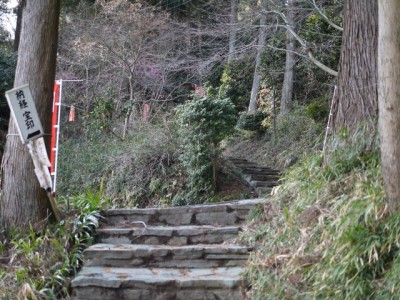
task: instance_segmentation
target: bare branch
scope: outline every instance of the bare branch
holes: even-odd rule
[[[310,48],[307,46],[307,42],[303,39],[289,26],[284,26],[296,39],[302,46],[305,50],[311,62],[312,62],[321,69],[326,72],[336,77],[338,74],[338,72],[332,69],[325,65],[321,62],[316,59],[313,55]]]
[[[322,63],[316,59],[314,57],[311,51],[309,49],[308,52],[308,56],[311,61],[317,66],[324,71],[331,75],[336,77],[338,76],[338,72],[330,68]]]
[[[286,50],[288,49],[273,46],[268,44],[265,45],[265,46],[273,50],[281,51],[286,52],[288,52],[296,54],[296,55],[306,59],[310,58],[308,56],[303,54],[296,51]]]
[[[315,1],[316,0],[313,0],[311,1],[314,7],[317,11],[325,20],[329,25],[336,29],[340,31],[343,31],[343,28],[337,25],[330,20],[327,15],[323,13],[323,12],[317,5]]]
[[[334,76],[337,77],[338,73],[338,72],[332,69],[321,62],[315,58],[311,50],[308,46],[306,41],[299,36],[288,23],[286,17],[283,13],[276,10],[272,10],[268,12],[265,13],[273,13],[279,15],[285,23],[287,25],[276,25],[276,27],[284,27],[291,35],[299,42],[306,52],[309,60],[321,69],[329,74]],[[298,55],[299,53],[294,52]]]

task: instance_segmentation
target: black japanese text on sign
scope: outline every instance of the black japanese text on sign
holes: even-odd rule
[[[43,136],[43,131],[41,123],[36,110],[35,104],[31,95],[28,84],[20,87],[18,87],[12,90],[6,92],[6,97],[11,110],[19,132],[19,134],[23,143],[37,138]]]

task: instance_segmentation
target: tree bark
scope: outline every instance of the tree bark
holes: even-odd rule
[[[351,129],[361,121],[365,120],[375,128],[378,113],[377,80],[377,57],[378,25],[378,9],[377,0],[346,0],[344,5],[343,28],[343,35],[337,85],[337,92],[334,99],[332,122],[334,132],[344,126]]]
[[[27,1],[23,14],[21,35],[14,87],[29,84],[45,133],[50,133],[53,91],[53,86],[55,77],[56,57],[58,33],[58,22],[60,6],[60,0],[39,0],[35,1]],[[6,144],[1,166],[2,174],[2,199],[0,199],[0,218],[2,226],[6,229],[13,227],[25,227],[47,217],[51,207],[45,190],[41,188],[35,175],[32,160],[26,146],[22,144],[17,134],[17,129],[12,117],[9,126],[9,134]]]
[[[282,89],[282,93],[280,111],[281,116],[288,113],[288,105],[292,100],[293,89],[294,77],[295,53],[295,40],[289,29],[287,31],[286,46],[286,60],[284,78]],[[293,0],[287,0],[287,24],[292,30],[294,27],[294,5]]]
[[[400,124],[400,24],[397,19],[400,13],[400,2],[397,0],[379,0],[379,32],[378,55],[378,74],[379,84],[378,88],[379,106],[379,126],[381,145],[381,161],[386,193],[388,198],[390,211],[397,212],[400,207]]]
[[[261,56],[265,46],[266,38],[266,22],[267,18],[265,13],[267,9],[267,0],[262,0],[261,5],[260,27],[259,32],[259,37],[258,41],[256,58],[254,75],[253,80],[252,89],[249,103],[248,112],[253,113],[257,110],[257,96],[259,88],[260,78],[259,72],[259,68],[261,60]]]
[[[236,56],[235,52],[236,50],[236,38],[237,34],[238,12],[238,1],[240,0],[231,0],[231,6],[230,25],[229,46],[228,62],[229,61],[234,60]]]

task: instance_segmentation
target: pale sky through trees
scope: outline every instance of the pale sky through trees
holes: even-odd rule
[[[4,15],[1,20],[4,26],[11,35],[12,38],[14,38],[15,29],[16,25],[16,14],[15,14],[11,12],[11,13]],[[9,7],[8,8],[12,9],[16,7],[18,5],[18,1],[16,0],[10,0],[7,5]]]

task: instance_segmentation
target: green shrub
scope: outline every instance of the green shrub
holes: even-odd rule
[[[268,117],[267,113],[260,111],[256,111],[258,112],[252,113],[244,112],[240,113],[238,121],[236,127],[243,130],[254,131],[260,133],[264,132],[267,128],[263,126],[263,121]]]
[[[93,109],[91,111],[86,117],[87,127],[93,130],[102,132],[110,126],[112,121],[112,116],[114,109],[115,103],[112,98],[108,98],[96,97],[94,103]]]
[[[327,122],[329,113],[329,108],[330,110],[328,103],[325,99],[321,98],[323,99],[316,99],[310,102],[306,107],[306,114],[308,117],[313,119],[318,122]]]
[[[225,65],[224,71],[222,75],[221,80],[220,92],[222,97],[229,98],[235,106],[237,112],[243,111],[247,109],[251,91],[254,72],[254,58],[250,56],[238,60],[234,60],[229,62]]]
[[[176,112],[180,135],[183,143],[183,151],[181,158],[188,177],[187,186],[187,191],[184,196],[180,195],[174,201],[175,204],[183,204],[203,202],[212,195],[216,187],[216,177],[218,170],[218,157],[220,153],[220,142],[230,134],[234,132],[234,127],[237,120],[234,105],[227,99],[223,99],[215,100],[208,97],[202,98],[195,98],[178,107]]]
[[[288,141],[298,141],[302,139],[307,131],[314,127],[315,122],[311,119],[305,114],[304,107],[297,107],[290,112],[290,113],[283,115],[278,116],[276,130],[277,130],[276,134],[280,137],[284,138]]]

